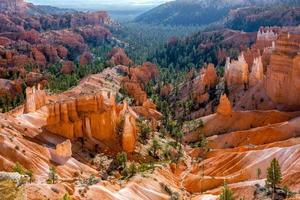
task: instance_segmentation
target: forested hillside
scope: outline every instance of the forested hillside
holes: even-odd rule
[[[293,8],[299,6],[300,2],[296,0],[265,0],[261,1],[257,0],[234,0],[230,1],[226,0],[179,0],[173,1],[161,5],[147,12],[142,14],[136,18],[137,22],[152,24],[162,24],[176,26],[181,25],[185,26],[196,25],[201,26],[208,25],[213,23],[224,24],[229,16],[234,17],[228,27],[235,27],[231,24],[238,26],[235,22],[241,18],[247,22],[240,21],[244,24],[249,22],[249,26],[253,26],[252,30],[256,27],[254,23],[259,24],[282,25],[294,25],[297,21],[299,25],[299,14],[294,14]],[[231,14],[233,10],[238,15],[232,16]],[[269,20],[265,17],[271,18]],[[244,9],[244,8],[246,9],[246,14]]]
[[[226,29],[214,29],[216,30],[199,31],[199,32],[184,39],[173,38],[162,48],[157,50],[153,56],[149,59],[163,67],[169,67],[179,69],[189,69],[193,67],[201,67],[205,63],[212,63],[216,65],[224,65],[227,56],[236,57],[242,48],[248,47],[255,39],[255,34],[249,34],[237,31]]]

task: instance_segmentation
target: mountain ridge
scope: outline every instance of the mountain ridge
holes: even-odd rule
[[[214,23],[222,23],[226,18],[230,14],[231,10],[242,8],[255,6],[266,7],[271,7],[286,6],[290,7],[299,6],[300,2],[293,0],[266,0],[262,1],[254,0],[246,0],[248,1],[236,0],[232,1],[226,0],[218,0],[217,2],[212,0],[175,0],[177,1],[168,2],[150,10],[147,12],[142,14],[135,18],[135,21],[150,24],[156,24],[175,25],[173,26],[182,25],[200,25],[198,26],[206,25]]]

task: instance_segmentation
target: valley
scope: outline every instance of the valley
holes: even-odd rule
[[[300,199],[300,31],[297,1],[219,1],[211,7],[213,1],[176,1],[163,4],[157,8],[162,10],[168,5],[168,12],[160,11],[163,15],[170,13],[174,4],[187,3],[195,9],[194,2],[205,8],[219,9],[222,18],[230,14],[225,24],[214,23],[219,19],[202,17],[196,24],[188,19],[194,16],[184,7],[177,6],[188,18],[181,18],[185,23],[171,17],[167,21],[148,19],[151,23],[138,21],[154,12],[157,7],[129,22],[115,20],[105,11],[91,11],[87,12],[49,6],[39,6],[19,0],[0,0],[0,136],[0,199],[59,200],[81,199],[134,200],[222,200],[241,199],[245,200]],[[286,8],[280,10],[284,16],[276,11],[274,4]]]

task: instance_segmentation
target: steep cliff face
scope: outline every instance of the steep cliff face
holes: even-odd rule
[[[275,50],[272,54],[270,60],[270,65],[267,71],[265,85],[266,90],[269,97],[275,102],[279,104],[283,104],[287,106],[300,106],[300,96],[299,91],[300,87],[299,82],[300,84],[300,55],[299,57],[300,47],[299,49],[300,38],[299,34],[289,33],[282,33],[276,42],[276,46]]]

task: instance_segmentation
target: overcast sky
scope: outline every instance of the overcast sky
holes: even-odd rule
[[[27,2],[31,2],[35,4],[44,5],[63,6],[67,6],[69,5],[73,7],[74,6],[78,7],[82,6],[87,7],[95,5],[100,6],[110,6],[108,7],[114,6],[114,5],[119,7],[119,6],[123,5],[124,6],[153,6],[161,4],[171,0],[26,0]]]

